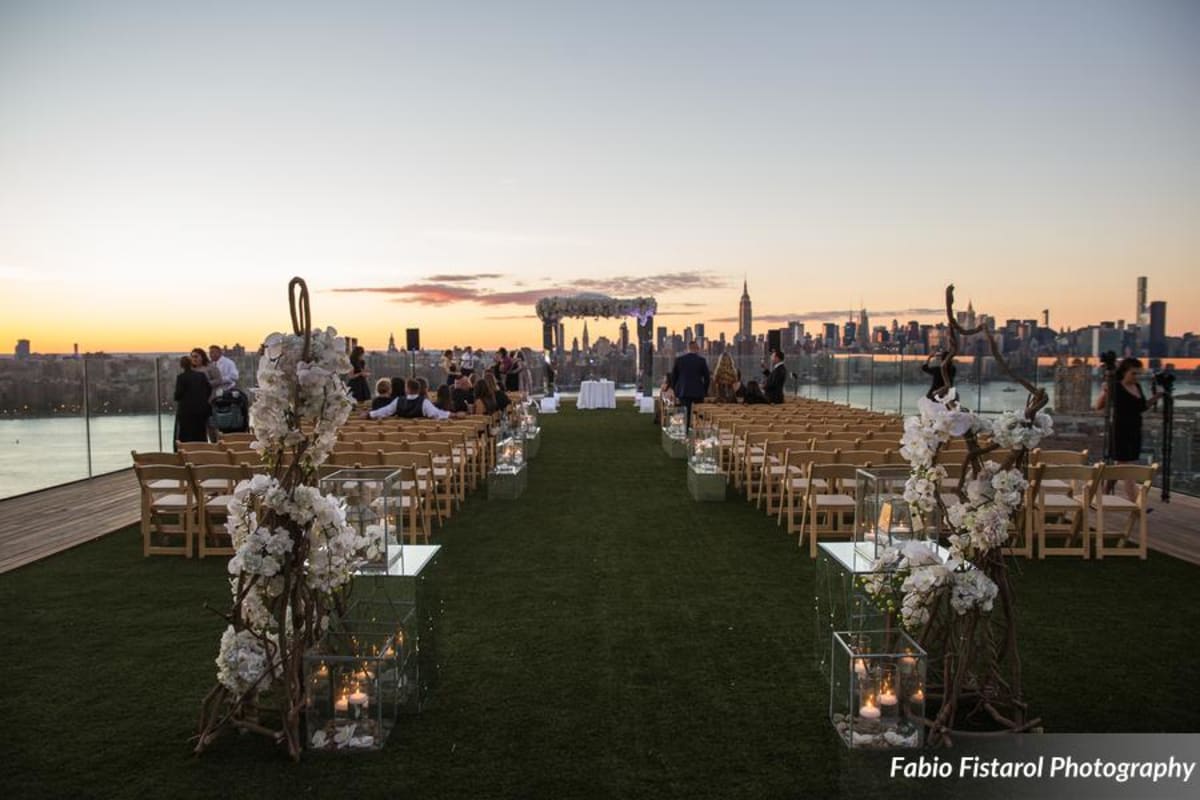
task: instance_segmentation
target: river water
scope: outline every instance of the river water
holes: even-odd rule
[[[13,496],[89,477],[88,437],[84,417],[67,417],[0,420],[0,498]],[[93,417],[90,422],[90,473],[96,475],[131,467],[130,451],[156,451],[170,448],[173,436],[173,417],[150,414]],[[915,412],[917,400],[927,388],[926,384],[852,385],[822,386],[813,384],[787,387],[790,394],[889,411]],[[1022,391],[1004,392],[1005,383],[997,382],[978,385],[960,385],[960,395],[968,406],[994,412],[1022,407],[1026,398]],[[1175,392],[1180,395],[1200,393],[1200,383],[1180,381]],[[1198,409],[1196,401],[1182,400],[1177,404],[1180,409]]]

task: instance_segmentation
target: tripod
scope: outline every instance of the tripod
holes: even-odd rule
[[[1172,467],[1173,433],[1173,416],[1174,408],[1173,387],[1169,381],[1159,381],[1163,390],[1162,401],[1163,424],[1161,450],[1161,498],[1164,503],[1170,503],[1170,490]]]

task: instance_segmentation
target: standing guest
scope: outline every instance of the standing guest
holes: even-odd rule
[[[1108,456],[1116,463],[1140,463],[1142,447],[1142,415],[1162,397],[1162,392],[1156,392],[1147,400],[1138,381],[1144,364],[1138,358],[1124,358],[1116,368],[1114,396],[1110,399],[1108,383],[1103,387],[1096,405],[1096,410],[1104,410],[1112,402],[1112,433]],[[1125,494],[1130,501],[1136,501],[1136,488],[1133,481],[1124,481]],[[1105,491],[1111,491],[1113,485],[1109,484]]]
[[[349,357],[351,368],[349,375],[348,385],[351,395],[357,403],[362,403],[372,399],[367,379],[370,374],[365,365],[365,348],[356,345],[352,350]]]
[[[439,420],[445,420],[454,415],[450,412],[437,408],[429,399],[427,395],[422,393],[419,381],[415,379],[408,379],[405,384],[405,395],[394,399],[387,405],[375,410],[364,412],[364,418],[379,419],[393,415],[404,418],[427,418]]]
[[[707,394],[711,376],[706,360],[699,353],[699,342],[693,339],[688,345],[688,352],[680,356],[675,360],[671,373],[670,382],[678,402],[686,409],[687,425],[690,430],[690,422],[693,404],[702,403]]]
[[[192,350],[190,354],[192,369],[205,375],[211,387],[215,387],[222,380],[219,368],[211,362],[207,353],[203,348],[197,347]],[[213,420],[210,407],[210,414],[207,426],[209,441],[216,442],[219,438],[219,433]],[[215,388],[210,393],[210,405],[215,396]]]
[[[459,371],[461,375],[466,376],[472,375],[474,371],[476,361],[476,357],[472,347],[467,345],[461,356],[459,364]]]
[[[746,385],[743,394],[743,404],[750,405],[766,404],[769,402],[757,381],[749,381]]]
[[[713,377],[714,394],[716,403],[732,403],[736,401],[735,393],[740,377],[732,358],[728,352],[723,352],[719,358]]]
[[[452,349],[448,349],[444,351],[441,360],[441,366],[446,375],[445,384],[448,387],[452,386],[458,376],[458,372],[459,368],[454,359],[454,353]]]
[[[490,415],[495,413],[499,410],[497,405],[496,396],[492,382],[485,379],[481,379],[475,384],[474,394],[473,413],[477,415]]]
[[[787,372],[783,354],[779,349],[773,349],[771,353],[771,363],[769,367],[764,364],[763,374],[765,378],[765,382],[762,388],[763,393],[769,403],[774,404],[780,404],[784,402],[784,390],[786,382]]]
[[[500,388],[500,384],[492,373],[487,373],[484,378],[493,395],[498,410],[504,412],[510,405],[511,401],[506,392]]]
[[[212,389],[208,379],[202,371],[193,369],[193,362],[191,356],[183,356],[180,360],[181,373],[177,377],[174,395],[176,403],[176,442],[208,442],[208,421],[211,414],[210,397]]]
[[[939,349],[929,355],[921,367],[922,371],[931,376],[931,387],[927,392],[926,397],[931,400],[936,399],[936,395],[947,385],[942,367],[946,360],[948,355],[945,350]],[[955,378],[956,370],[953,360],[946,364],[946,372],[952,384]]]
[[[520,384],[519,381],[518,365],[514,356],[517,351],[505,351],[505,354],[501,361],[501,371],[504,377],[503,385],[506,391],[513,392],[519,391]]]
[[[518,390],[524,399],[527,399],[533,395],[532,374],[524,349],[518,352],[515,360],[518,379]]]
[[[448,412],[455,412],[451,394],[451,387],[445,384],[438,386],[435,395],[434,404],[438,409]]]
[[[392,392],[392,380],[385,378],[380,378],[375,385],[375,395],[372,399],[371,410],[376,410],[391,403],[394,399]]]
[[[221,347],[214,344],[210,346],[209,353],[211,361],[218,368],[221,378],[220,383],[212,388],[215,397],[236,387],[239,377],[238,367],[231,359],[224,355]]]

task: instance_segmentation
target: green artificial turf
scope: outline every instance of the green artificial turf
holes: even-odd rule
[[[189,750],[200,701],[211,686],[221,622],[202,605],[227,603],[224,560],[144,559],[132,528],[0,577],[2,723],[0,727],[0,795],[7,797],[768,797],[845,796],[861,774],[827,723],[827,686],[812,665],[814,564],[775,523],[740,500],[699,505],[687,497],[683,462],[667,459],[648,417],[628,411],[577,412],[569,408],[544,420],[544,440],[522,500],[488,502],[480,491],[436,538],[444,548],[435,574],[442,603],[437,641],[440,675],[434,701],[420,717],[403,720],[382,753],[312,757],[294,765],[258,737],[229,735],[200,759]],[[1200,731],[1195,639],[1200,626],[1195,567],[1154,553],[1149,560],[1019,562],[1016,580],[1027,698],[1052,732]]]

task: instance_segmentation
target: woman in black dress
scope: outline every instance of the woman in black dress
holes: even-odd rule
[[[348,385],[351,395],[357,402],[362,403],[371,400],[371,393],[367,378],[370,374],[365,365],[365,349],[359,345],[352,349],[349,359],[351,364]]]
[[[931,386],[926,395],[927,399],[934,400],[936,396],[946,385],[942,369],[943,363],[947,357],[947,352],[938,350],[928,356],[925,362],[921,367],[922,371],[931,376]],[[950,362],[947,366],[946,371],[951,382],[955,381],[956,369],[954,363]],[[932,362],[937,357],[937,363]]]
[[[1144,412],[1157,403],[1162,393],[1156,393],[1147,401],[1140,385],[1139,380],[1143,364],[1138,358],[1125,358],[1118,364],[1115,375],[1112,414],[1113,423],[1109,457],[1116,463],[1136,463],[1140,461],[1142,446],[1142,417]],[[1108,383],[1102,389],[1096,406],[1097,410],[1104,410],[1110,401]],[[1136,498],[1134,482],[1126,481],[1126,493],[1131,501]]]
[[[191,356],[185,356],[179,361],[182,371],[177,377],[174,398],[177,404],[176,421],[176,442],[203,442],[208,440],[207,425],[211,412],[210,400],[211,388],[210,382],[203,372],[193,369]]]

